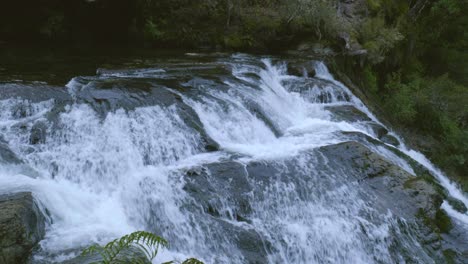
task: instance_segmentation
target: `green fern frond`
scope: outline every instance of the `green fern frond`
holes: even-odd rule
[[[104,246],[97,245],[93,245],[85,249],[82,253],[83,256],[98,254],[102,256],[102,261],[96,263],[111,264],[125,263],[140,264],[146,264],[155,258],[160,248],[167,248],[169,244],[166,240],[152,233],[144,231],[138,231],[124,236],[119,239],[115,239]],[[189,258],[180,264],[204,264],[204,263],[194,258]],[[170,264],[181,263],[177,261],[169,261],[162,264]],[[120,254],[125,250],[125,254]],[[133,253],[131,255],[127,252]]]
[[[152,233],[144,231],[138,231],[124,236],[119,239],[116,239],[110,242],[103,247],[98,245],[93,245],[89,247],[82,252],[82,255],[91,255],[97,253],[101,255],[102,259],[101,263],[107,264],[124,263],[128,263],[129,260],[132,263],[146,263],[153,260],[156,256],[160,248],[164,248],[168,247],[168,242],[164,239]],[[124,250],[131,250],[135,252],[135,248],[144,254],[146,258],[143,258],[136,253],[129,259],[122,260],[118,258],[120,253]]]
[[[194,258],[190,258],[181,263],[184,264],[204,264],[203,262],[198,260]]]

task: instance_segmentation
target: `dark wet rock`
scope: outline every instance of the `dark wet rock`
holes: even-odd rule
[[[53,99],[56,101],[67,101],[71,99],[65,87],[52,86],[44,84],[40,84],[36,83],[33,84],[29,83],[0,83],[0,100],[12,98],[19,98],[27,100],[31,102],[39,102],[48,100]]]
[[[441,238],[441,234],[454,241],[458,239],[453,233],[454,228],[449,229],[439,208],[446,195],[434,181],[433,177],[427,174],[412,175],[360,143],[352,141],[323,147],[301,154],[301,159],[291,158],[279,161],[253,161],[245,164],[229,161],[213,163],[188,170],[185,176],[186,184],[184,189],[196,202],[190,208],[195,209],[203,215],[209,215],[211,220],[220,223],[222,230],[235,240],[231,241],[241,249],[247,263],[261,263],[266,257],[267,252],[273,252],[277,249],[272,245],[268,245],[267,240],[246,227],[230,224],[232,220],[247,225],[252,223],[252,216],[256,214],[253,203],[264,203],[281,208],[281,198],[277,201],[269,201],[269,189],[281,186],[295,186],[293,197],[299,201],[310,201],[314,198],[321,197],[320,190],[334,190],[341,184],[350,184],[357,183],[358,197],[367,202],[369,206],[381,214],[386,214],[390,211],[397,219],[403,219],[399,225],[401,232],[408,232],[421,244],[425,251],[423,259],[428,261],[435,260],[444,263],[442,249],[447,248],[463,252],[462,248],[447,243]],[[376,144],[385,147],[382,142],[357,132],[356,138],[361,137],[364,144]],[[395,247],[407,249],[407,245],[401,244],[402,234],[396,234],[390,238]],[[305,159],[313,163],[314,171],[304,171],[298,163],[303,164]],[[364,211],[359,215],[369,221],[378,221]],[[414,257],[415,251],[407,251],[412,252],[405,255],[406,259],[416,261]],[[335,179],[329,177],[339,171],[347,172],[337,174]],[[414,170],[418,173],[428,173],[423,170]],[[421,250],[413,248],[407,250]]]
[[[290,91],[300,93],[302,97],[309,101],[313,103],[322,103],[324,104],[329,103],[346,102],[350,102],[350,95],[342,89],[338,87],[330,81],[315,78],[313,79],[304,78],[306,79],[294,80],[287,80],[283,81],[283,85]]]
[[[248,175],[244,165],[236,162],[228,161],[208,164],[201,167],[192,169],[186,172],[184,189],[196,202],[192,208],[201,207],[202,212],[212,217],[207,221],[212,221],[212,225],[218,227],[224,233],[223,237],[229,237],[241,252],[244,259],[245,263],[268,263],[268,253],[271,249],[271,246],[263,236],[252,229],[247,229],[238,225],[234,225],[228,221],[236,221],[240,223],[251,223],[250,216],[252,212],[251,201],[251,195],[253,188],[248,181]]]
[[[264,111],[264,107],[263,109],[257,102],[252,101],[248,101],[246,105],[246,106],[250,112],[251,112],[259,119],[274,133],[276,137],[279,137],[283,135],[283,133],[277,122],[271,119],[271,115],[270,115]]]
[[[268,263],[268,253],[267,249],[271,249],[271,245],[258,233],[254,230],[242,230],[238,236],[236,236],[236,243],[242,254],[244,258],[245,263],[258,264]]]
[[[204,137],[203,136],[204,146],[204,147],[207,152],[218,151],[220,149],[220,145],[210,137],[208,136]]]
[[[419,163],[412,159],[412,158],[396,148],[390,147],[380,141],[366,135],[360,132],[340,132],[345,134],[348,138],[365,145],[371,144],[376,146],[383,147],[394,154],[408,163],[413,170],[417,176],[423,178],[425,181],[430,183],[437,191],[442,197],[448,197],[449,195],[446,189],[443,188],[434,177],[429,170]]]
[[[442,248],[453,250],[456,254],[456,259],[463,259],[463,253],[468,247],[468,243],[462,242],[464,238],[460,235],[461,229],[455,229],[456,225],[440,207],[447,194],[440,190],[440,186],[435,182],[432,176],[425,174],[418,174],[414,176],[405,171],[401,168],[388,162],[385,158],[373,152],[366,147],[356,142],[347,142],[339,144],[320,148],[321,152],[328,157],[331,166],[348,168],[348,173],[357,177],[361,187],[366,189],[368,193],[373,193],[376,199],[372,200],[372,207],[383,212],[390,209],[393,214],[399,217],[403,217],[411,226],[410,231],[424,247],[427,254],[437,263],[446,263]],[[453,263],[464,263],[457,261]],[[421,170],[414,170],[421,173]]]
[[[288,66],[288,74],[291,75],[301,77],[314,77],[316,74],[314,65],[310,62],[307,62],[303,63],[290,63]]]
[[[157,105],[168,106],[173,104],[180,99],[162,87],[155,87],[149,82],[138,79],[118,79],[108,79],[91,81],[80,89],[75,95],[78,102],[86,103],[93,107],[98,112],[105,116],[110,111],[114,111],[120,108],[128,110],[132,110],[137,107]]]
[[[464,203],[459,200],[456,199],[452,197],[448,197],[447,200],[448,202],[454,209],[463,214],[467,213],[468,209],[464,204]]]
[[[30,83],[2,83],[0,86],[0,100],[11,98],[25,100],[19,103],[12,108],[12,115],[17,118],[23,118],[30,117],[33,108],[32,103],[37,103],[52,100],[53,102],[52,109],[44,115],[50,121],[53,129],[55,128],[60,114],[65,110],[65,106],[72,103],[72,99],[66,87],[52,86],[46,84]],[[38,124],[32,131],[34,134],[30,142],[33,144],[43,143],[45,139],[43,132],[43,126]],[[29,125],[26,123],[20,123],[15,126],[20,129],[29,129]]]
[[[194,110],[187,105],[183,103],[181,96],[166,87],[155,83],[151,80],[142,78],[138,79],[114,78],[116,79],[108,79],[91,81],[82,87],[75,95],[77,102],[85,103],[91,106],[102,118],[106,117],[107,113],[122,109],[129,111],[133,110],[138,107],[157,106],[164,108],[174,106],[182,120],[190,127],[198,132],[202,137],[202,143],[207,151],[214,151],[219,149],[219,144],[206,134],[202,124]]]
[[[31,193],[18,193],[10,195],[0,195],[0,263],[26,263],[30,256],[32,250],[43,237],[45,232],[45,219],[36,204]]]
[[[2,138],[0,138],[0,163],[15,164],[22,164],[23,162],[22,160],[18,158],[16,154],[10,149],[7,142]]]
[[[325,109],[329,111],[333,114],[333,119],[337,121],[355,122],[364,121],[371,121],[371,119],[364,113],[355,107],[351,105],[341,105],[337,106],[326,106]]]
[[[13,152],[10,148],[7,142],[1,137],[0,138],[0,165],[3,166],[7,167],[16,173],[24,175],[35,178],[40,174],[38,172],[28,165]]]
[[[190,194],[202,207],[205,212],[217,217],[223,216],[235,220],[246,221],[251,211],[251,206],[249,200],[249,194],[253,188],[248,183],[244,165],[236,162],[228,162],[223,162],[208,164],[201,168],[190,170],[186,172],[186,183],[184,190]],[[229,208],[235,210],[226,210]]]
[[[399,146],[400,144],[397,138],[391,135],[387,134],[380,137],[380,139],[381,141],[388,144],[395,146]]]
[[[374,122],[369,122],[368,124],[374,132],[378,139],[385,143],[398,147],[400,144],[399,140],[395,137],[389,134],[389,132],[386,128],[381,125]]]
[[[329,47],[323,45],[314,40],[310,40],[312,41],[304,41],[302,42],[298,45],[297,46],[295,50],[290,50],[289,49],[288,54],[296,56],[300,56],[301,58],[308,57],[314,59],[320,58],[324,58],[330,56],[336,55],[335,51],[333,50]]]
[[[96,70],[96,74],[101,76],[114,77],[133,77],[138,78],[145,77],[149,77],[157,75],[164,74],[166,70],[159,68],[146,68],[124,69],[111,69],[99,68]]]
[[[37,121],[32,127],[30,132],[30,136],[29,140],[30,144],[34,145],[39,144],[44,144],[46,141],[47,130],[47,126],[45,122],[43,121]]]
[[[383,157],[375,153],[363,145],[357,142],[352,141],[320,148],[321,152],[334,162],[336,160],[341,162],[342,166],[348,166],[358,171],[360,176],[359,176],[358,180],[366,179],[393,173],[402,169],[390,163]],[[404,175],[408,177],[412,175]]]
[[[368,122],[367,125],[371,127],[371,128],[375,134],[379,139],[388,134],[388,130],[384,127],[383,126],[372,121],[370,122]]]

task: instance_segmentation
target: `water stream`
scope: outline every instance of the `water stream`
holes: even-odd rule
[[[96,242],[102,243],[136,230],[147,230],[157,233],[170,241],[171,247],[160,255],[155,263],[194,256],[208,263],[388,263],[405,262],[410,255],[414,263],[437,263],[437,258],[418,240],[409,218],[383,206],[378,195],[362,185],[350,167],[322,148],[362,138],[361,143],[407,173],[416,176],[412,165],[393,150],[403,152],[429,170],[450,195],[468,206],[468,197],[421,154],[407,148],[396,134],[387,132],[400,143],[395,146],[381,140],[376,128],[387,129],[349,89],[333,78],[322,62],[311,61],[317,72],[316,77],[300,77],[287,75],[287,63],[271,58],[262,58],[240,54],[210,57],[202,62],[194,62],[195,53],[186,59],[157,63],[145,68],[100,69],[96,75],[75,77],[67,85],[44,99],[27,98],[20,92],[38,85],[26,82],[0,83],[1,88],[17,85],[18,94],[0,100],[0,133],[5,143],[22,162],[0,162],[0,192],[31,191],[49,220],[46,235],[34,257],[36,263],[59,262],[76,256],[81,248]],[[446,200],[441,206],[457,222],[459,227],[468,230],[468,215],[456,211]],[[33,144],[31,138],[37,127],[44,127],[44,138]]]

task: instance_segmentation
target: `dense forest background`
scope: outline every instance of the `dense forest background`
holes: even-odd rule
[[[342,65],[338,65],[361,89],[370,102],[378,108],[395,129],[405,136],[409,144],[423,152],[468,190],[468,35],[468,1],[464,0],[87,0],[37,0],[26,3],[19,1],[6,1],[0,9],[0,50],[12,45],[81,46],[93,46],[98,45],[154,48],[159,47],[202,48],[206,49],[265,52],[283,52],[289,50],[340,58]]]

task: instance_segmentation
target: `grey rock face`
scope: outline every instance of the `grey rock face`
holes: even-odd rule
[[[0,264],[23,263],[27,263],[29,257],[34,246],[43,238],[45,231],[45,219],[39,210],[31,194],[31,193],[24,192],[10,195],[0,195]]]
[[[325,154],[332,163],[341,163],[335,165],[353,168],[354,175],[359,175],[359,181],[377,195],[381,198],[376,200],[381,210],[384,211],[391,209],[395,213],[407,219],[414,219],[415,216],[419,209],[435,212],[437,205],[440,205],[441,201],[440,197],[435,200],[438,194],[432,185],[410,174],[399,167],[390,163],[383,157],[373,152],[362,144],[355,142],[347,142],[330,146],[322,147],[321,152]],[[414,190],[418,190],[417,194]]]

